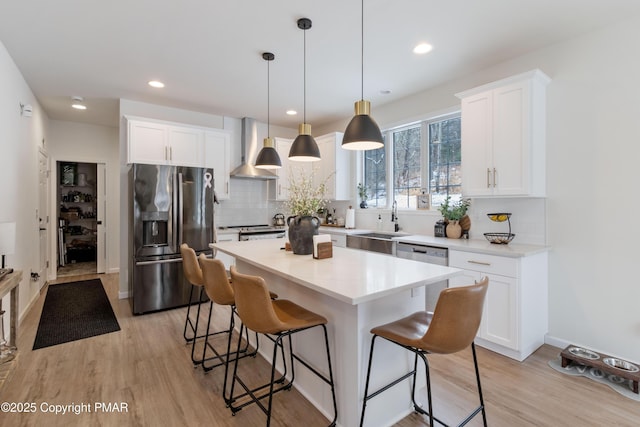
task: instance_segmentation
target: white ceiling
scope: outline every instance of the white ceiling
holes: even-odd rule
[[[296,19],[308,16],[314,24],[306,33],[307,122],[315,126],[352,116],[354,102],[360,98],[360,31],[361,5],[359,0],[225,0],[190,0],[174,1],[142,0],[38,0],[18,1],[2,0],[0,7],[0,38],[50,118],[117,126],[120,98],[233,117],[252,117],[267,122],[267,65],[260,55],[268,50],[277,56],[271,64],[271,123],[295,128],[303,116],[289,117],[283,113],[290,108],[303,111],[303,31],[297,28]],[[372,102],[372,116],[379,106],[508,59],[640,13],[640,0],[366,0],[364,7],[364,97]],[[70,108],[70,97],[75,95],[84,97],[89,109],[81,113]],[[411,50],[420,41],[432,43],[434,51],[418,57]],[[166,82],[166,89],[152,89],[145,84],[153,78]],[[392,90],[391,94],[383,95],[380,90]]]

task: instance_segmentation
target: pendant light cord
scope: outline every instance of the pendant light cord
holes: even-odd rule
[[[364,100],[364,63],[363,65],[364,59],[364,0],[361,0],[361,100]]]
[[[267,86],[267,113],[268,111],[267,118],[268,122],[267,124],[268,138],[270,138],[270,67],[269,62],[270,64],[270,60],[267,60],[267,81],[268,79]]]
[[[306,29],[304,29],[303,32],[304,35],[303,40],[303,123],[307,123],[306,120]]]

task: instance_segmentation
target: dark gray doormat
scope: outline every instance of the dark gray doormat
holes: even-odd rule
[[[33,350],[82,339],[113,332],[121,330],[100,279],[90,280],[51,285],[48,288],[34,344]]]

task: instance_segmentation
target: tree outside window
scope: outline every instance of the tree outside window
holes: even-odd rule
[[[370,197],[368,203],[369,207],[389,208],[395,199],[399,208],[417,208],[417,196],[426,191],[432,195],[432,206],[437,207],[449,196],[453,202],[461,198],[461,162],[460,113],[396,128],[384,132],[385,147],[364,152],[364,182]],[[392,157],[392,171],[387,172],[387,155]]]

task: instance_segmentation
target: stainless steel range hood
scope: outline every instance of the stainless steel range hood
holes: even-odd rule
[[[262,146],[258,140],[256,119],[246,118],[242,118],[241,149],[241,165],[235,168],[230,175],[234,178],[260,179],[265,180],[274,179],[278,176],[271,171],[257,168],[254,165],[257,155]]]

